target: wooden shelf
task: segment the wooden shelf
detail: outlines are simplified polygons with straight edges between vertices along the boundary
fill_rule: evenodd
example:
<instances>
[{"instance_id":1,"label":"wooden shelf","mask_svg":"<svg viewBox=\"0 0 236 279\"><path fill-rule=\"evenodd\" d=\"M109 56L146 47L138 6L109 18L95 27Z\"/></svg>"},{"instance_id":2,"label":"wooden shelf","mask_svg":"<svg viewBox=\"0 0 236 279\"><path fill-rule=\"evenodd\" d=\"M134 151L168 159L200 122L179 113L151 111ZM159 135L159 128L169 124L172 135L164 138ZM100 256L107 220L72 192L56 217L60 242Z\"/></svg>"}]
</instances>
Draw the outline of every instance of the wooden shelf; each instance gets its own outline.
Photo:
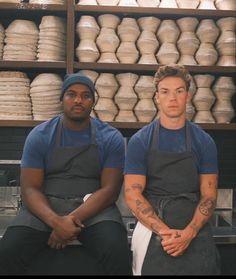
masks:
<instances>
[{"instance_id":1,"label":"wooden shelf","mask_svg":"<svg viewBox=\"0 0 236 279\"><path fill-rule=\"evenodd\" d=\"M231 17L235 17L235 11L225 10L220 10L198 9L187 9L173 8L143 7L139 7L117 6L113 6L79 5L75 5L75 11L82 14L99 14L104 13L121 14L124 16L128 15L149 16L165 17L165 18L170 16L173 18L178 18L184 16L191 16L203 18L212 18Z\"/></svg>"},{"instance_id":2,"label":"wooden shelf","mask_svg":"<svg viewBox=\"0 0 236 279\"><path fill-rule=\"evenodd\" d=\"M67 8L67 6L65 5L53 4L47 5L49 4L39 4L21 3L0 3L0 10L3 11L9 11L11 12L16 11L29 12L27 13L38 12L48 12L46 11L55 12L66 12Z\"/></svg>"},{"instance_id":3,"label":"wooden shelf","mask_svg":"<svg viewBox=\"0 0 236 279\"><path fill-rule=\"evenodd\" d=\"M118 63L120 64L114 63L95 63L75 62L74 64L74 68L78 70L83 69L97 70L109 72L114 71L121 71L142 72L155 72L160 65L161 64L126 64ZM186 66L187 69L192 73L199 73L220 74L228 74L232 75L236 73L236 66L205 66L197 65L195 66Z\"/></svg>"},{"instance_id":4,"label":"wooden shelf","mask_svg":"<svg viewBox=\"0 0 236 279\"><path fill-rule=\"evenodd\" d=\"M44 70L51 69L66 69L66 62L61 61L55 62L34 61L14 61L0 60L0 66L1 70L8 69L46 69Z\"/></svg>"},{"instance_id":5,"label":"wooden shelf","mask_svg":"<svg viewBox=\"0 0 236 279\"><path fill-rule=\"evenodd\" d=\"M0 120L0 127L34 127L43 122L45 121L27 120ZM206 123L197 124L203 128L203 129L210 130L236 130L236 123L226 123L228 124L220 123L216 123L212 124ZM114 127L118 128L119 129L139 129L148 124L149 123L143 122L107 122L110 124Z\"/></svg>"}]
</instances>

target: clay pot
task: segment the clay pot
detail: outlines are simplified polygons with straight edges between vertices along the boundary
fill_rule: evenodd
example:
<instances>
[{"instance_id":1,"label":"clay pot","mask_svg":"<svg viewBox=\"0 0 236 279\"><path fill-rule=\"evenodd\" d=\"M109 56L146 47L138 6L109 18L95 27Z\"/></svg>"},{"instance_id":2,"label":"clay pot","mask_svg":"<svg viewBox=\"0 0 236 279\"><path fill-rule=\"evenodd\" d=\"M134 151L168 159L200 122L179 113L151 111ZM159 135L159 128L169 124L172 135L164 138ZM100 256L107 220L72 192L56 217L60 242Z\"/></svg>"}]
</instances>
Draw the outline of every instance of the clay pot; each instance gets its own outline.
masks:
<instances>
[{"instance_id":1,"label":"clay pot","mask_svg":"<svg viewBox=\"0 0 236 279\"><path fill-rule=\"evenodd\" d=\"M215 0L215 5L217 9L222 10L228 10L235 11L236 9L236 4L235 0Z\"/></svg>"},{"instance_id":2,"label":"clay pot","mask_svg":"<svg viewBox=\"0 0 236 279\"><path fill-rule=\"evenodd\" d=\"M97 0L98 5L113 6L119 5L118 4L119 0Z\"/></svg>"},{"instance_id":3,"label":"clay pot","mask_svg":"<svg viewBox=\"0 0 236 279\"><path fill-rule=\"evenodd\" d=\"M155 17L151 16L147 16L145 17L141 17L137 19L138 24L141 30L144 31L144 30L146 31L150 31L154 33L156 33L157 29L160 24L161 20Z\"/></svg>"},{"instance_id":4,"label":"clay pot","mask_svg":"<svg viewBox=\"0 0 236 279\"><path fill-rule=\"evenodd\" d=\"M153 100L150 98L146 98L144 99L140 99L136 105L134 109L136 117L137 117L138 121L143 122L148 122L152 121L157 112L156 106L154 104Z\"/></svg>"},{"instance_id":5,"label":"clay pot","mask_svg":"<svg viewBox=\"0 0 236 279\"><path fill-rule=\"evenodd\" d=\"M200 0L200 5L199 3L198 9L213 9L213 10L217 8L215 7L214 2L216 0Z\"/></svg>"},{"instance_id":6,"label":"clay pot","mask_svg":"<svg viewBox=\"0 0 236 279\"><path fill-rule=\"evenodd\" d=\"M192 1L186 0L176 0L177 4L179 8L192 9L196 9L198 7L200 0L190 0Z\"/></svg>"},{"instance_id":7,"label":"clay pot","mask_svg":"<svg viewBox=\"0 0 236 279\"><path fill-rule=\"evenodd\" d=\"M195 55L196 61L201 65L208 66L215 65L216 63L218 58L218 54L213 45L214 44L208 43L201 43L200 46Z\"/></svg>"},{"instance_id":8,"label":"clay pot","mask_svg":"<svg viewBox=\"0 0 236 279\"><path fill-rule=\"evenodd\" d=\"M140 34L139 26L134 18L124 17L121 22L118 26L117 28L117 32L122 42L135 42L139 36Z\"/></svg>"},{"instance_id":9,"label":"clay pot","mask_svg":"<svg viewBox=\"0 0 236 279\"><path fill-rule=\"evenodd\" d=\"M121 43L117 50L116 55L120 62L121 63L128 63L132 64L136 63L139 57L139 53L134 42L129 42L123 41L125 42L121 42Z\"/></svg>"},{"instance_id":10,"label":"clay pot","mask_svg":"<svg viewBox=\"0 0 236 279\"><path fill-rule=\"evenodd\" d=\"M137 0L120 0L118 6L138 6L137 2L135 1Z\"/></svg>"},{"instance_id":11,"label":"clay pot","mask_svg":"<svg viewBox=\"0 0 236 279\"><path fill-rule=\"evenodd\" d=\"M115 53L120 43L119 37L116 35L115 30L110 28L102 27L100 32L96 40L96 43L101 53L102 52L111 52Z\"/></svg>"},{"instance_id":12,"label":"clay pot","mask_svg":"<svg viewBox=\"0 0 236 279\"><path fill-rule=\"evenodd\" d=\"M139 98L139 99L148 98L153 98L156 91L156 88L153 82L153 76L141 75L138 80L134 87L135 91Z\"/></svg>"},{"instance_id":13,"label":"clay pot","mask_svg":"<svg viewBox=\"0 0 236 279\"><path fill-rule=\"evenodd\" d=\"M162 43L176 43L180 33L180 31L177 25L174 20L162 20L159 29L157 30L157 34L158 40Z\"/></svg>"},{"instance_id":14,"label":"clay pot","mask_svg":"<svg viewBox=\"0 0 236 279\"><path fill-rule=\"evenodd\" d=\"M207 74L198 74L194 75L194 81L196 82L197 88L202 87L210 88L215 78L213 75Z\"/></svg>"},{"instance_id":15,"label":"clay pot","mask_svg":"<svg viewBox=\"0 0 236 279\"><path fill-rule=\"evenodd\" d=\"M210 43L214 44L216 41L219 35L220 31L216 24L215 24L214 20L210 19L205 19L201 20L196 31L196 34L199 39L201 42L202 43Z\"/></svg>"},{"instance_id":16,"label":"clay pot","mask_svg":"<svg viewBox=\"0 0 236 279\"><path fill-rule=\"evenodd\" d=\"M82 40L87 39L92 40L94 41L99 33L100 32L100 28L96 21L96 19L92 16L82 15L76 26L76 31L81 41Z\"/></svg>"},{"instance_id":17,"label":"clay pot","mask_svg":"<svg viewBox=\"0 0 236 279\"><path fill-rule=\"evenodd\" d=\"M193 122L198 123L215 123L215 119L213 117L211 112L209 111L197 111L197 112L194 117Z\"/></svg>"},{"instance_id":18,"label":"clay pot","mask_svg":"<svg viewBox=\"0 0 236 279\"><path fill-rule=\"evenodd\" d=\"M137 0L137 4L141 7L158 7L160 3L160 0Z\"/></svg>"},{"instance_id":19,"label":"clay pot","mask_svg":"<svg viewBox=\"0 0 236 279\"><path fill-rule=\"evenodd\" d=\"M99 97L106 98L113 98L116 92L119 87L118 83L113 73L101 73L97 79L96 82L95 86Z\"/></svg>"},{"instance_id":20,"label":"clay pot","mask_svg":"<svg viewBox=\"0 0 236 279\"><path fill-rule=\"evenodd\" d=\"M117 16L113 14L103 14L98 16L98 22L101 28L104 27L114 29L116 29L118 25L120 22L120 18Z\"/></svg>"},{"instance_id":21,"label":"clay pot","mask_svg":"<svg viewBox=\"0 0 236 279\"><path fill-rule=\"evenodd\" d=\"M138 61L138 64L157 64L157 62L156 58L154 54L143 54Z\"/></svg>"},{"instance_id":22,"label":"clay pot","mask_svg":"<svg viewBox=\"0 0 236 279\"><path fill-rule=\"evenodd\" d=\"M96 62L100 55L98 50L94 41L86 39L82 40L81 40L77 48L76 49L76 55L79 61L82 62Z\"/></svg>"},{"instance_id":23,"label":"clay pot","mask_svg":"<svg viewBox=\"0 0 236 279\"><path fill-rule=\"evenodd\" d=\"M118 111L117 107L114 102L111 98L103 98L99 97L97 102L94 108L94 109L96 113L99 118L100 119L104 121L113 121Z\"/></svg>"},{"instance_id":24,"label":"clay pot","mask_svg":"<svg viewBox=\"0 0 236 279\"><path fill-rule=\"evenodd\" d=\"M175 63L178 61L179 57L180 56L178 51L175 45L176 44L170 43L163 43L160 48L157 54L156 55L158 62L162 64L168 64Z\"/></svg>"},{"instance_id":25,"label":"clay pot","mask_svg":"<svg viewBox=\"0 0 236 279\"><path fill-rule=\"evenodd\" d=\"M134 91L133 87L123 86L121 86L118 90L114 98L116 104L120 110L132 110L137 102L138 98Z\"/></svg>"},{"instance_id":26,"label":"clay pot","mask_svg":"<svg viewBox=\"0 0 236 279\"><path fill-rule=\"evenodd\" d=\"M203 88L198 88L194 96L192 101L197 111L202 111L210 110L216 99L213 93L210 88L206 88L201 87Z\"/></svg>"},{"instance_id":27,"label":"clay pot","mask_svg":"<svg viewBox=\"0 0 236 279\"><path fill-rule=\"evenodd\" d=\"M147 31L143 30L137 41L137 45L138 49L139 50L141 54L154 54L158 48L159 47L159 43L154 33L150 31Z\"/></svg>"},{"instance_id":28,"label":"clay pot","mask_svg":"<svg viewBox=\"0 0 236 279\"><path fill-rule=\"evenodd\" d=\"M97 60L97 63L119 63L119 61L116 56L116 54L112 52L102 52L99 58L99 60Z\"/></svg>"},{"instance_id":29,"label":"clay pot","mask_svg":"<svg viewBox=\"0 0 236 279\"><path fill-rule=\"evenodd\" d=\"M159 6L159 7L164 8L178 8L176 1L177 0L161 0L161 2Z\"/></svg>"},{"instance_id":30,"label":"clay pot","mask_svg":"<svg viewBox=\"0 0 236 279\"><path fill-rule=\"evenodd\" d=\"M137 119L133 111L134 110L119 110L119 111L115 119L116 122L136 122L137 120Z\"/></svg>"}]
</instances>

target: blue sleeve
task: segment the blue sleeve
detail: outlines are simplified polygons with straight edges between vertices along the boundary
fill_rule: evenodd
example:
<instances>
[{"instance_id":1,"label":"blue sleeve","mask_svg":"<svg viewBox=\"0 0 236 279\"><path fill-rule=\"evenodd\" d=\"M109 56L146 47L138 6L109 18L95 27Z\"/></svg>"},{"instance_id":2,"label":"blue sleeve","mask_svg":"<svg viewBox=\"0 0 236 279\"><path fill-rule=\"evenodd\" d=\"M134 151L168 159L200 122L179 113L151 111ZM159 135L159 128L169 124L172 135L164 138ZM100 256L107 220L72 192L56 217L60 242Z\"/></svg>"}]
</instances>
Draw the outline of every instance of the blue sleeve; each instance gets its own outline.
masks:
<instances>
[{"instance_id":1,"label":"blue sleeve","mask_svg":"<svg viewBox=\"0 0 236 279\"><path fill-rule=\"evenodd\" d=\"M125 169L124 173L127 174L133 174L146 175L147 171L147 144L144 143L146 142L136 134L134 134L130 139L128 143L125 164Z\"/></svg>"},{"instance_id":2,"label":"blue sleeve","mask_svg":"<svg viewBox=\"0 0 236 279\"><path fill-rule=\"evenodd\" d=\"M217 150L216 145L212 138L209 136L208 136L205 142L202 146L201 156L200 163L200 168L199 170L200 174L214 174L218 173L218 167Z\"/></svg>"},{"instance_id":3,"label":"blue sleeve","mask_svg":"<svg viewBox=\"0 0 236 279\"><path fill-rule=\"evenodd\" d=\"M123 171L124 166L125 154L125 142L123 137L121 133L117 130L109 137L105 145L104 150L104 154L103 167L106 168L121 168Z\"/></svg>"},{"instance_id":4,"label":"blue sleeve","mask_svg":"<svg viewBox=\"0 0 236 279\"><path fill-rule=\"evenodd\" d=\"M45 167L45 151L43 147L44 145L42 141L42 137L40 135L37 131L33 129L29 134L27 138L26 139L24 146L23 151L21 162L21 167L24 168L37 168L44 169Z\"/></svg>"}]
</instances>

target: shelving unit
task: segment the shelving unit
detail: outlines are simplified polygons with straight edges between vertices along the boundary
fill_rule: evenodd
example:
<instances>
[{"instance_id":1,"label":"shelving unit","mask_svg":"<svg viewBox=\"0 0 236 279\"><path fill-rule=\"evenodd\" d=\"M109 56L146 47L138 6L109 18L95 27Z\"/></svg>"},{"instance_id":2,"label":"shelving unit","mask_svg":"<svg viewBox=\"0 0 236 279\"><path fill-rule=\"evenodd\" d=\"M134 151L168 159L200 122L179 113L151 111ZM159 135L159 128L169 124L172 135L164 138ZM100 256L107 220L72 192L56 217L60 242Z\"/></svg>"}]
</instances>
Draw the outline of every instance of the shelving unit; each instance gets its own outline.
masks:
<instances>
[{"instance_id":1,"label":"shelving unit","mask_svg":"<svg viewBox=\"0 0 236 279\"><path fill-rule=\"evenodd\" d=\"M215 10L163 8L133 7L121 6L107 6L77 5L74 0L67 0L65 5L47 5L23 3L18 4L0 3L0 11L1 21L6 22L13 18L24 18L36 20L44 15L58 15L66 18L67 24L67 45L66 43L67 56L66 61L60 62L24 61L6 61L0 60L0 70L19 70L33 74L40 73L47 71L63 74L70 73L83 69L92 70L99 72L110 72L114 73L127 72L131 72L141 74L154 74L159 65L157 64L136 64L92 63L78 62L75 56L76 40L75 29L76 23L81 15L92 15L96 17L101 14L115 14L121 17L130 16L134 17L149 16L155 16L161 19L169 18L176 19L186 16L193 16L199 19L210 18L216 20L222 17L235 17L235 11ZM236 70L236 66L187 66L191 74L213 74L217 76L222 75L235 77ZM31 120L27 121L15 120L0 120L0 127L33 127L42 122ZM233 123L221 124L200 124L204 129L217 130L236 130L235 117ZM111 122L112 125L120 129L139 129L148 123L136 122ZM236 111L236 102L234 97L233 104Z\"/></svg>"}]
</instances>

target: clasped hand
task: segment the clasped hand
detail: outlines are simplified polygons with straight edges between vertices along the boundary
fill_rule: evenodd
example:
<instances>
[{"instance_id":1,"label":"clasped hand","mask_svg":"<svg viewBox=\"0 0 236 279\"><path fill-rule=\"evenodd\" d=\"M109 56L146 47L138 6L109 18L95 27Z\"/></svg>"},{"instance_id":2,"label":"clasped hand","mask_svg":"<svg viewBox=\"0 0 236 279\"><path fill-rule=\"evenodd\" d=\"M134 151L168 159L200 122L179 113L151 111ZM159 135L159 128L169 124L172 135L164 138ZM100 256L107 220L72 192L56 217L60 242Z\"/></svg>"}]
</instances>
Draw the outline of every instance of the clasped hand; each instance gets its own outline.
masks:
<instances>
[{"instance_id":1,"label":"clasped hand","mask_svg":"<svg viewBox=\"0 0 236 279\"><path fill-rule=\"evenodd\" d=\"M192 238L186 230L168 229L164 230L160 230L159 234L162 239L161 244L165 252L171 256L175 257L183 255L183 254L189 245L192 239Z\"/></svg>"},{"instance_id":2,"label":"clasped hand","mask_svg":"<svg viewBox=\"0 0 236 279\"><path fill-rule=\"evenodd\" d=\"M65 248L70 242L76 239L78 235L81 231L84 226L80 221L75 219L76 218L72 215L66 215L68 216L64 216L60 217L60 220L57 225L52 231L48 241L48 245L52 248L59 249Z\"/></svg>"}]
</instances>

